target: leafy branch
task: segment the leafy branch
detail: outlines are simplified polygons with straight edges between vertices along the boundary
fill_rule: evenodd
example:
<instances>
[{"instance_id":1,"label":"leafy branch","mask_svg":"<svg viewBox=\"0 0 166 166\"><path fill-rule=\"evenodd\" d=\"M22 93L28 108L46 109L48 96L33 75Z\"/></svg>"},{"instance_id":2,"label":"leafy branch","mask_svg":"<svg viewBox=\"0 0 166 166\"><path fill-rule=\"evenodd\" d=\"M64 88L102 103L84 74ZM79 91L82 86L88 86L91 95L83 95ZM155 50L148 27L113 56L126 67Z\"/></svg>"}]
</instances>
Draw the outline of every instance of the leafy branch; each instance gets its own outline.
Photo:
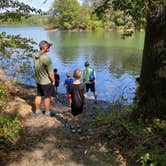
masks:
<instances>
[{"instance_id":1,"label":"leafy branch","mask_svg":"<svg viewBox=\"0 0 166 166\"><path fill-rule=\"evenodd\" d=\"M17 0L1 0L0 9L0 14L1 12L0 18L1 22L7 21L11 20L9 21L20 21L22 17L26 17L25 18L29 17L29 14L35 13L40 14L42 14L42 10L41 9L37 10L37 9L30 6L24 3L20 2Z\"/></svg>"}]
</instances>

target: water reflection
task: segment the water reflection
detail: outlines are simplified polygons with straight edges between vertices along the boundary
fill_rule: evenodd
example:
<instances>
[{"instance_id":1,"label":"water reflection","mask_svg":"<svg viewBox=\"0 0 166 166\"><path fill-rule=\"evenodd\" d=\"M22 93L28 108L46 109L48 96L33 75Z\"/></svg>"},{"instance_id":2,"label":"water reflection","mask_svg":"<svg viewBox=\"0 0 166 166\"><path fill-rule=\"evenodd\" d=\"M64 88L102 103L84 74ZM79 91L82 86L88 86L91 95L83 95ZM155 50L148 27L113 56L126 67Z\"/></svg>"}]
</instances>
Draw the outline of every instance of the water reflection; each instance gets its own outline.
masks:
<instances>
[{"instance_id":1,"label":"water reflection","mask_svg":"<svg viewBox=\"0 0 166 166\"><path fill-rule=\"evenodd\" d=\"M62 63L69 64L77 60L81 57L86 60L90 60L93 65L97 67L99 71L103 70L105 68L109 69L109 71L115 72L121 74L125 71L132 73L138 73L140 68L143 40L143 35L137 34L133 37L126 40L121 39L121 35L117 33L113 33L95 32L96 33L84 32L80 33L74 32L49 32L48 35L50 39L56 46L56 53L62 62Z\"/></svg>"},{"instance_id":2,"label":"water reflection","mask_svg":"<svg viewBox=\"0 0 166 166\"><path fill-rule=\"evenodd\" d=\"M127 98L127 102L130 103L132 98L134 97L135 89L135 76L139 74L140 70L143 40L144 33L138 33L131 37L125 40L122 39L120 34L118 33L92 32L94 33L86 32L79 33L77 32L49 32L49 38L56 46L56 54L61 61L65 68L61 67L60 66L60 70L66 71L68 70L72 72L77 67L84 69L84 62L88 60L95 69L97 73L97 80L96 85L98 93L99 98L113 102L121 98ZM62 79L64 79L65 72L62 72Z\"/></svg>"}]
</instances>

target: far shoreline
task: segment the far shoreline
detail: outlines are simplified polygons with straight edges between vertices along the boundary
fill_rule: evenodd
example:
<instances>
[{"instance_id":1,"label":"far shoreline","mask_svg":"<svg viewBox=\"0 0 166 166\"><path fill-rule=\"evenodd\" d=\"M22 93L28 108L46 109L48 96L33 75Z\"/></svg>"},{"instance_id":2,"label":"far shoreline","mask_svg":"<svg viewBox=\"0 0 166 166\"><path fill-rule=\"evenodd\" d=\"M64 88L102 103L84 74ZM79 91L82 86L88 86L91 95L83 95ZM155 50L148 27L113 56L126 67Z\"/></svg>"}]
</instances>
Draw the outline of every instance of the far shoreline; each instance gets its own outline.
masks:
<instances>
[{"instance_id":1,"label":"far shoreline","mask_svg":"<svg viewBox=\"0 0 166 166\"><path fill-rule=\"evenodd\" d=\"M78 29L66 30L55 28L48 27L43 25L31 25L27 24L29 25L23 24L25 25L17 24L19 25L4 24L4 25L2 24L1 23L0 28L4 28L2 27L7 28L7 27L9 28L13 28L11 27L17 28L32 27L39 27L46 31L61 32L118 32L123 33L123 27L121 27L114 29L113 28L109 30L103 30L105 29L97 30L88 30ZM131 32L144 32L144 29L137 30L132 28L131 28L126 31Z\"/></svg>"}]
</instances>

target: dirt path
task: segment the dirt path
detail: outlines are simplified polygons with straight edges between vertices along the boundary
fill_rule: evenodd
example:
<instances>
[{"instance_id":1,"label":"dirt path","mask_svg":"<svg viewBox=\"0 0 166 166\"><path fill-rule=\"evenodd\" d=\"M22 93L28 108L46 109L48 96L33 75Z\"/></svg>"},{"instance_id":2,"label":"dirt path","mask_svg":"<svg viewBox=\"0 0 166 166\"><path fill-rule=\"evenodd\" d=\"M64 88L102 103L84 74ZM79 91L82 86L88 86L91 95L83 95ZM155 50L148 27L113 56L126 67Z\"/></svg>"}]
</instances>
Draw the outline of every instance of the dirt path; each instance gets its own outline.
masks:
<instances>
[{"instance_id":1,"label":"dirt path","mask_svg":"<svg viewBox=\"0 0 166 166\"><path fill-rule=\"evenodd\" d=\"M67 107L58 102L53 102L52 105L51 110L57 114L53 117L46 117L43 115L36 117L37 118L32 117L32 105L34 98L35 94L34 89L24 89L26 88L20 89L20 87L15 95L20 97L15 97L13 101L8 105L8 112L13 110L17 110L24 120L23 121L20 133L21 135L19 139L16 142L14 146L6 156L6 159L1 162L0 165L17 166L108 166L110 165L109 161L111 150L106 147L104 141L100 138L92 137L90 129L90 122L98 112L109 109L110 105L108 103L101 101L96 105L92 101L88 101L88 109L84 117L84 131L81 133L72 133L69 128L68 124L69 118L69 112Z\"/></svg>"}]
</instances>

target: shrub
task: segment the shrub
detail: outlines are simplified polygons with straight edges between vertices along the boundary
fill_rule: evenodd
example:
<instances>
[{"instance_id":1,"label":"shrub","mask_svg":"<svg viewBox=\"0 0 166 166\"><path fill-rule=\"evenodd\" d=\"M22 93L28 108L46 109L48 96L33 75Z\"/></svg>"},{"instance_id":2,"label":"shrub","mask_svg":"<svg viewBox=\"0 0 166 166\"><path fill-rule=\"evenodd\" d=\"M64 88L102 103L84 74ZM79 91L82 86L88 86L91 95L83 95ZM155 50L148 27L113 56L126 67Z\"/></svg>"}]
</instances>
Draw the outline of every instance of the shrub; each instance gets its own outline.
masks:
<instances>
[{"instance_id":1,"label":"shrub","mask_svg":"<svg viewBox=\"0 0 166 166\"><path fill-rule=\"evenodd\" d=\"M3 82L0 82L0 100L5 99L3 98L7 97L8 92L7 91L5 86Z\"/></svg>"},{"instance_id":2,"label":"shrub","mask_svg":"<svg viewBox=\"0 0 166 166\"><path fill-rule=\"evenodd\" d=\"M6 143L13 142L16 138L18 135L20 127L19 122L19 118L17 114L16 116L12 118L13 117L6 117L2 115L0 115L0 143Z\"/></svg>"}]
</instances>

